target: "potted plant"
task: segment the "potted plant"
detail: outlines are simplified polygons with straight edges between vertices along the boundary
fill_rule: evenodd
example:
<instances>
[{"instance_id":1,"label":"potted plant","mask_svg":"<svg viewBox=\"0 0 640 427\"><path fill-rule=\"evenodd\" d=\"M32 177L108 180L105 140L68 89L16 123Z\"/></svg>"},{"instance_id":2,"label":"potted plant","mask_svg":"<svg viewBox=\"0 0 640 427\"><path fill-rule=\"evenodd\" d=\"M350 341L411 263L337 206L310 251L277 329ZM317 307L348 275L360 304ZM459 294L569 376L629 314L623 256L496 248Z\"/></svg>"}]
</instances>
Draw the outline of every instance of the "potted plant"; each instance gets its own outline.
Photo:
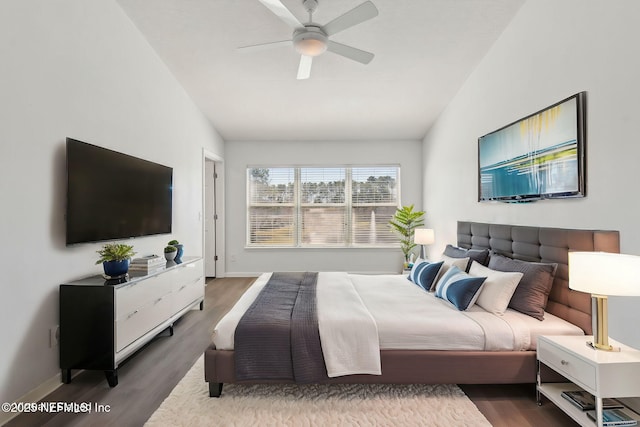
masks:
<instances>
[{"instance_id":1,"label":"potted plant","mask_svg":"<svg viewBox=\"0 0 640 427\"><path fill-rule=\"evenodd\" d=\"M414 211L414 204L398 208L389 223L393 231L394 231L400 236L400 246L403 253L405 262L404 266L406 267L409 261L409 257L413 248L417 246L414 242L414 235L415 229L424 225L424 211Z\"/></svg>"},{"instance_id":2,"label":"potted plant","mask_svg":"<svg viewBox=\"0 0 640 427\"><path fill-rule=\"evenodd\" d=\"M180 241L176 240L172 240L168 242L169 247L170 246L174 246L177 250L177 252L174 259L175 262L180 263L183 255L183 245L178 242Z\"/></svg>"},{"instance_id":3,"label":"potted plant","mask_svg":"<svg viewBox=\"0 0 640 427\"><path fill-rule=\"evenodd\" d=\"M105 275L112 277L121 276L127 273L129 267L130 259L137 253L133 251L133 246L119 243L108 243L103 246L101 250L96 252L101 256L96 262L96 264L102 263Z\"/></svg>"},{"instance_id":4,"label":"potted plant","mask_svg":"<svg viewBox=\"0 0 640 427\"><path fill-rule=\"evenodd\" d=\"M173 261L175 258L177 253L177 249L174 245L169 245L164 248L164 255L166 260L169 261Z\"/></svg>"}]
</instances>

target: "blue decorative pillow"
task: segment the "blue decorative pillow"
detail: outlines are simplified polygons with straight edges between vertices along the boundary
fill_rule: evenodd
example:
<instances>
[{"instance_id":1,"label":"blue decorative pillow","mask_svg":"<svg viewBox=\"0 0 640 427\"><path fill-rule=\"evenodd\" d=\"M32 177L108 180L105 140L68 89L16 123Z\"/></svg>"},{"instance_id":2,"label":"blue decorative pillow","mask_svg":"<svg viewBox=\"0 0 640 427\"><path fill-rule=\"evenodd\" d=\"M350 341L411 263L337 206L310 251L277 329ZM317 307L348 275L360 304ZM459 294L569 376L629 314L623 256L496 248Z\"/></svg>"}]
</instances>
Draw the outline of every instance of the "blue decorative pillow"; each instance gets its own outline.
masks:
<instances>
[{"instance_id":1,"label":"blue decorative pillow","mask_svg":"<svg viewBox=\"0 0 640 427\"><path fill-rule=\"evenodd\" d=\"M435 293L436 297L444 299L448 301L458 308L458 310L463 311L469 308L474 304L478 297L483 284L486 278L484 277L474 277L464 272L457 267L453 266L444 274L437 284Z\"/></svg>"},{"instance_id":2,"label":"blue decorative pillow","mask_svg":"<svg viewBox=\"0 0 640 427\"><path fill-rule=\"evenodd\" d=\"M433 263L423 260L416 263L409 274L408 279L422 288L427 291L431 290L432 285L436 278L443 264L443 261Z\"/></svg>"}]
</instances>

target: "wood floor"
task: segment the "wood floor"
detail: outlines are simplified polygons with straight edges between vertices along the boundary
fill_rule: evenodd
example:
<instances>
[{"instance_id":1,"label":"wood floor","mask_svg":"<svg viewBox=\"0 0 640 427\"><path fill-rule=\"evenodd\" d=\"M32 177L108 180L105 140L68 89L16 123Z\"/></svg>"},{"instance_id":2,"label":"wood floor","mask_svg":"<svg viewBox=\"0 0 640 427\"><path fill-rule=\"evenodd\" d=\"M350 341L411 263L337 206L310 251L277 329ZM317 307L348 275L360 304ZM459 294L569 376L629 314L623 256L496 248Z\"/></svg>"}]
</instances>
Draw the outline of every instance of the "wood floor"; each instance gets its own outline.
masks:
<instances>
[{"instance_id":1,"label":"wood floor","mask_svg":"<svg viewBox=\"0 0 640 427\"><path fill-rule=\"evenodd\" d=\"M9 422L6 426L142 426L180 380L209 344L214 325L231 307L253 280L252 278L209 279L206 291L204 311L194 310L188 313L174 325L174 336L170 337L166 331L125 362L118 370L119 386L109 389L103 374L99 372L82 372L69 384L63 385L43 400L49 402L71 402L109 405L110 413L94 413L80 414L66 413L48 414L44 413L22 414ZM535 400L535 385L465 385L461 387L494 427L535 426L578 426L548 401L539 407Z\"/></svg>"}]
</instances>

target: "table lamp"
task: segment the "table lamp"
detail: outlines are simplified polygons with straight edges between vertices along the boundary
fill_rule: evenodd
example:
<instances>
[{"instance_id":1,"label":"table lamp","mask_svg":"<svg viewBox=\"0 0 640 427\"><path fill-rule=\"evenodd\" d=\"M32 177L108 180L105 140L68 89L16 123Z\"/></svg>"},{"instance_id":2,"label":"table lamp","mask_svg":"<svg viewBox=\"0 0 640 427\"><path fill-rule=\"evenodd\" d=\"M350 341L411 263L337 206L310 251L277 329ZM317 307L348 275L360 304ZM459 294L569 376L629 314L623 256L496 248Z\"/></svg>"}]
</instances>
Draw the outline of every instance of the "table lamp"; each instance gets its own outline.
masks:
<instances>
[{"instance_id":1,"label":"table lamp","mask_svg":"<svg viewBox=\"0 0 640 427\"><path fill-rule=\"evenodd\" d=\"M590 293L592 297L592 307L594 338L594 343L589 343L594 349L609 351L616 351L620 350L610 345L608 341L608 311L607 304L608 296L640 296L640 256L600 252L569 252L568 256L569 276L569 289Z\"/></svg>"},{"instance_id":2,"label":"table lamp","mask_svg":"<svg viewBox=\"0 0 640 427\"><path fill-rule=\"evenodd\" d=\"M424 245L428 245L433 244L435 240L434 230L432 229L417 228L419 229L415 229L414 240L415 244L421 245L420 258L426 259L425 250Z\"/></svg>"}]
</instances>

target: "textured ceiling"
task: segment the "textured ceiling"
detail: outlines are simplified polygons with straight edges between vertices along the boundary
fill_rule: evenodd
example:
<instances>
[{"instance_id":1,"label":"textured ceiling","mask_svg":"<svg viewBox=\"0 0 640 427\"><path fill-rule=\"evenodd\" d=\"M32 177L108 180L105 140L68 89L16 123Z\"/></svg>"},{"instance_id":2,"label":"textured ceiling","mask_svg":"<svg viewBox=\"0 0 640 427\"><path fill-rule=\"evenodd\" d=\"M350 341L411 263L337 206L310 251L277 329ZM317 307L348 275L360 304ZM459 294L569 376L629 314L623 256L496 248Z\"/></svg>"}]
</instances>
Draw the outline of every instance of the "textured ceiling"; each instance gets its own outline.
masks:
<instances>
[{"instance_id":1,"label":"textured ceiling","mask_svg":"<svg viewBox=\"0 0 640 427\"><path fill-rule=\"evenodd\" d=\"M376 58L366 66L329 52L314 59L310 80L296 80L299 57L292 46L242 53L236 47L289 39L293 30L257 0L117 0L121 6L195 102L226 140L353 140L382 139L386 140L421 139L522 5L525 0L372 0L379 10L377 17L333 36L332 40L374 53ZM324 24L360 4L364 0L321 0L313 22ZM300 0L281 0L304 23L308 19Z\"/></svg>"}]
</instances>

